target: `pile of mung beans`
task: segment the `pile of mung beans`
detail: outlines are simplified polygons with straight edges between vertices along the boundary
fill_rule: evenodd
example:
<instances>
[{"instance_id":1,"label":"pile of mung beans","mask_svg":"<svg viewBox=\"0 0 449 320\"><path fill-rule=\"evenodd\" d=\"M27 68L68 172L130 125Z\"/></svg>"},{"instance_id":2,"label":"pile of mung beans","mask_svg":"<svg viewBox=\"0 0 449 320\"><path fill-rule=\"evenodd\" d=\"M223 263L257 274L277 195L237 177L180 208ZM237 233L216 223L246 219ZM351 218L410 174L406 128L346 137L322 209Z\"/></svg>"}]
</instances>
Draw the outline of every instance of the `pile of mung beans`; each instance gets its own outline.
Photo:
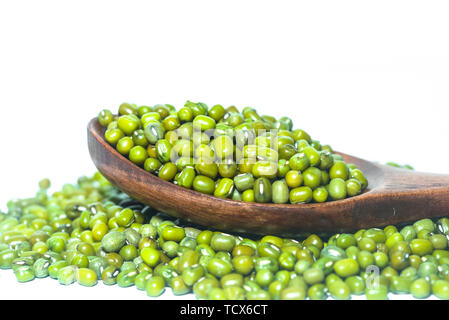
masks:
<instances>
[{"instance_id":1,"label":"pile of mung beans","mask_svg":"<svg viewBox=\"0 0 449 320\"><path fill-rule=\"evenodd\" d=\"M183 107L178 110L169 104L151 106L138 106L134 104L124 103L119 106L117 116L107 109L102 110L98 116L99 123L105 128L104 138L121 154L137 165L165 180L170 181L180 186L218 197L249 202L276 203L280 204L289 203L293 204L339 200L358 195L368 187L368 181L362 171L353 164L347 164L340 155L334 153L331 147L311 138L305 130L293 128L293 121L287 117L276 118L264 115L260 116L254 108L246 107L241 112L234 106L225 108L221 105L215 105L209 108L206 104L187 101Z\"/></svg>"},{"instance_id":2,"label":"pile of mung beans","mask_svg":"<svg viewBox=\"0 0 449 320\"><path fill-rule=\"evenodd\" d=\"M80 177L76 184L65 184L60 191L49 193L50 181L46 178L39 183L39 190L34 197L8 201L6 213L0 213L0 269L13 269L18 282L49 277L64 285L70 285L76 282L84 286L94 286L101 280L105 285L134 286L151 297L160 296L169 287L175 296L192 293L199 299L258 299L347 299L359 295L372 299L387 299L389 294L411 294L414 298L423 299L433 295L441 299L449 299L449 253L448 249L449 219L444 217L436 220L424 219L402 226L389 226L321 237L311 234L301 239L283 238L271 235L261 236L230 234L193 225L172 218L138 202L116 189L101 174L97 173L91 177Z\"/></svg>"}]
</instances>

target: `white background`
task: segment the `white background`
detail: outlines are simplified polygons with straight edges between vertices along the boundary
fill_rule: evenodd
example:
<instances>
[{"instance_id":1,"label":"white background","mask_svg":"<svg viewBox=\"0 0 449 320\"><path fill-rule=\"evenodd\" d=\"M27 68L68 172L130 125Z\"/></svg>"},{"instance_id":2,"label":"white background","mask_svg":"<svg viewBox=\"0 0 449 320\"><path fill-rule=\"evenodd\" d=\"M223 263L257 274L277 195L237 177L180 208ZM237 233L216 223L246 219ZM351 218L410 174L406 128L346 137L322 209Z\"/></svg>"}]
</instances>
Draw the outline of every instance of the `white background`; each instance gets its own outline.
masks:
<instances>
[{"instance_id":1,"label":"white background","mask_svg":"<svg viewBox=\"0 0 449 320\"><path fill-rule=\"evenodd\" d=\"M89 157L86 141L86 124L102 108L116 110L122 101L145 104L169 103L179 107L188 99L205 103L255 107L263 114L290 115L296 126L307 130L313 137L341 151L374 161L408 163L423 171L449 173L448 120L449 94L449 5L447 1L241 1L83 1L0 1L0 209L11 197L25 197L34 194L39 178L50 177L57 188L65 182L75 182L78 176L93 173L95 169ZM134 290L93 288L72 290L41 280L18 286L10 272L0 272L0 298L85 298L102 296L109 298L146 298L145 294Z\"/></svg>"}]
</instances>

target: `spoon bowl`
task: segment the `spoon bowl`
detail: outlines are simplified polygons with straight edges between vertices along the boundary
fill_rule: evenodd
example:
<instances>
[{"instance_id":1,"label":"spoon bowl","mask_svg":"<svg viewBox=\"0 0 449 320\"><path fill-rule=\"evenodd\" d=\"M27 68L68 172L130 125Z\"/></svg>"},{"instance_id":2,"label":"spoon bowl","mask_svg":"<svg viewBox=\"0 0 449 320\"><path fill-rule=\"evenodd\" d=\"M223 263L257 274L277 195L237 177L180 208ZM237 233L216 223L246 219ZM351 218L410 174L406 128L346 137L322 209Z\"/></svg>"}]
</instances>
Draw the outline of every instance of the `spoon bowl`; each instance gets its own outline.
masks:
<instances>
[{"instance_id":1,"label":"spoon bowl","mask_svg":"<svg viewBox=\"0 0 449 320\"><path fill-rule=\"evenodd\" d=\"M88 123L88 144L90 155L96 167L115 187L143 203L177 218L208 227L231 232L288 236L298 236L310 233L322 234L340 232L348 232L359 229L383 226L408 222L424 218L433 218L449 215L449 175L415 172L374 163L350 155L339 153L347 163L353 163L363 171L369 182L368 188L363 194L342 200L322 203L296 204L281 204L245 202L219 198L181 187L157 177L134 164L114 149L104 138L105 130L95 117Z\"/></svg>"}]
</instances>

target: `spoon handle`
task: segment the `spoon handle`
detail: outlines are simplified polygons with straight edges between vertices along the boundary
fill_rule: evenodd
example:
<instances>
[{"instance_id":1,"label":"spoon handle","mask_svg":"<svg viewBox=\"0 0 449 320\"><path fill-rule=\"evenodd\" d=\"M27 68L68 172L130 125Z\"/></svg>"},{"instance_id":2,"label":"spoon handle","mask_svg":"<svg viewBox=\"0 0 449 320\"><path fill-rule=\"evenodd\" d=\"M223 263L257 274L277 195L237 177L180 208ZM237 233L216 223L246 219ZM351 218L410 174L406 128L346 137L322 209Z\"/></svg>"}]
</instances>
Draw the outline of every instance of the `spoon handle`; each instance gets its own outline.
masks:
<instances>
[{"instance_id":1,"label":"spoon handle","mask_svg":"<svg viewBox=\"0 0 449 320\"><path fill-rule=\"evenodd\" d=\"M415 221L424 218L434 218L449 215L449 175L418 172L396 168L384 165L375 164L379 169L374 177L370 179L378 186L370 192L360 196L360 201L356 203L353 209L352 217L356 224L361 225L367 223L373 225L397 224Z\"/></svg>"}]
</instances>

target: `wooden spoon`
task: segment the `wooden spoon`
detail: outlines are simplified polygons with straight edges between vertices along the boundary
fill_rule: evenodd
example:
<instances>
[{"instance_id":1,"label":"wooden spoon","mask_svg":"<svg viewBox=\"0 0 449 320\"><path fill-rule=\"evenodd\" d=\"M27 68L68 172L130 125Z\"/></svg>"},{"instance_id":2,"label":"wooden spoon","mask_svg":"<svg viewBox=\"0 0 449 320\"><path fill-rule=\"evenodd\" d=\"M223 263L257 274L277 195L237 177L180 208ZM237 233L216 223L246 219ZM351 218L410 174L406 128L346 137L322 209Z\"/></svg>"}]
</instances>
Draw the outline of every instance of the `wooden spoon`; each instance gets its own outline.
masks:
<instances>
[{"instance_id":1,"label":"wooden spoon","mask_svg":"<svg viewBox=\"0 0 449 320\"><path fill-rule=\"evenodd\" d=\"M423 173L400 169L374 163L339 152L347 163L354 163L364 172L369 182L369 189L359 196L333 202L302 204L279 204L251 203L219 198L181 187L163 180L139 167L120 154L104 140L104 129L94 117L88 125L88 144L91 157L98 170L116 187L139 201L156 209L178 218L208 227L225 231L286 236L298 236L313 232L318 234L351 231L358 229L383 226L408 222L424 218L441 217L449 214L449 175Z\"/></svg>"}]
</instances>

